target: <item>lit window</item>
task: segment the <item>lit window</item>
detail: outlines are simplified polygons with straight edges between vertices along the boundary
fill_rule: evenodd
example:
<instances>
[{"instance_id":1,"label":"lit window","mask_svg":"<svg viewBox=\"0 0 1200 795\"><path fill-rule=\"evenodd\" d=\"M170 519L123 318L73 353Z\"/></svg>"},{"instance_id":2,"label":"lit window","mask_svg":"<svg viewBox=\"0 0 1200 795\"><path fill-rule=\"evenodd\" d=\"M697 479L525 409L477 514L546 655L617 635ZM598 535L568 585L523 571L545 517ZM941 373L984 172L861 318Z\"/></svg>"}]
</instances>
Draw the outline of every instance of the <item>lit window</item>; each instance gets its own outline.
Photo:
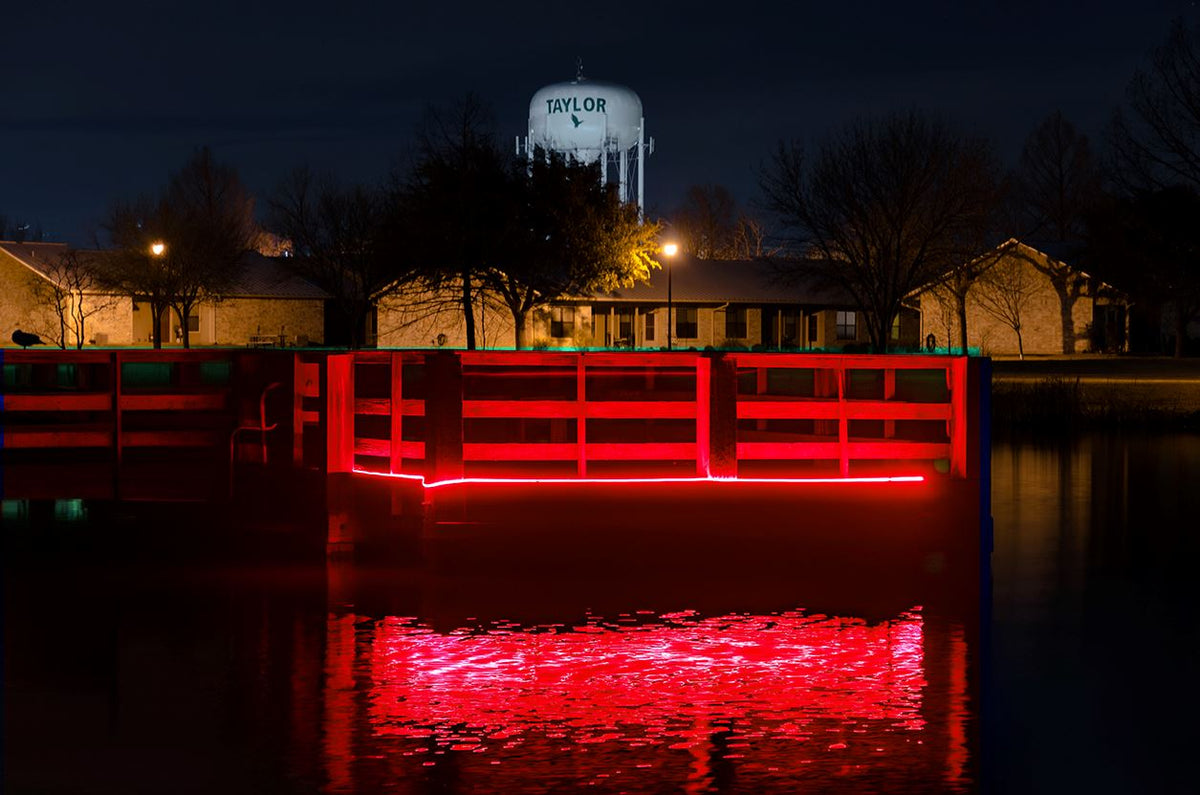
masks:
<instances>
[{"instance_id":1,"label":"lit window","mask_svg":"<svg viewBox=\"0 0 1200 795\"><path fill-rule=\"evenodd\" d=\"M745 307L730 307L726 309L725 318L725 337L728 339L745 339L747 336L747 311Z\"/></svg>"},{"instance_id":2,"label":"lit window","mask_svg":"<svg viewBox=\"0 0 1200 795\"><path fill-rule=\"evenodd\" d=\"M551 325L550 332L552 337L557 338L570 338L574 336L575 316L575 311L574 307L566 306L568 307L551 307Z\"/></svg>"},{"instance_id":3,"label":"lit window","mask_svg":"<svg viewBox=\"0 0 1200 795\"><path fill-rule=\"evenodd\" d=\"M836 311L836 332L838 340L853 340L857 339L857 323L856 312L852 311Z\"/></svg>"},{"instance_id":4,"label":"lit window","mask_svg":"<svg viewBox=\"0 0 1200 795\"><path fill-rule=\"evenodd\" d=\"M890 332L890 338L897 341L900 337L900 316L898 313L893 319Z\"/></svg>"},{"instance_id":5,"label":"lit window","mask_svg":"<svg viewBox=\"0 0 1200 795\"><path fill-rule=\"evenodd\" d=\"M647 341L655 339L655 315L652 310L645 313L645 338Z\"/></svg>"},{"instance_id":6,"label":"lit window","mask_svg":"<svg viewBox=\"0 0 1200 795\"><path fill-rule=\"evenodd\" d=\"M675 336L679 338L694 339L698 337L698 310L694 307L675 308L676 320Z\"/></svg>"}]
</instances>

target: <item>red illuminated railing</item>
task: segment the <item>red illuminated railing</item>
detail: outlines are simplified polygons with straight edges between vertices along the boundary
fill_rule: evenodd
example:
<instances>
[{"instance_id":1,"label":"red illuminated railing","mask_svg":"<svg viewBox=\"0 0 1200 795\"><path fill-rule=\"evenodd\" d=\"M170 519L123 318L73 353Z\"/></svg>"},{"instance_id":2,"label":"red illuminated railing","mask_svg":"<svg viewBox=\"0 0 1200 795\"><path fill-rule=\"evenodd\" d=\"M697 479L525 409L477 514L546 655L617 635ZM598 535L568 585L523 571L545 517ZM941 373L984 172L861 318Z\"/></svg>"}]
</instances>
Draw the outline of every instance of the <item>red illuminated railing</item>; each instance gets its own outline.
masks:
<instances>
[{"instance_id":1,"label":"red illuminated railing","mask_svg":"<svg viewBox=\"0 0 1200 795\"><path fill-rule=\"evenodd\" d=\"M122 351L5 351L0 358L4 368L5 387L1 405L3 412L3 448L12 450L37 449L111 448L119 461L125 448L218 447L228 443L231 406L232 357L225 351Z\"/></svg>"},{"instance_id":2,"label":"red illuminated railing","mask_svg":"<svg viewBox=\"0 0 1200 795\"><path fill-rule=\"evenodd\" d=\"M845 476L882 471L880 462L896 462L962 477L971 477L971 414L978 415L979 370L965 357L679 352L477 352L369 351L334 355L297 366L297 428L319 419L317 410L302 407L318 394L317 380L325 382L327 465L330 472L359 470L426 477L429 482L479 475L555 475L577 478L652 473L703 477L768 476L806 466L811 473Z\"/></svg>"}]
</instances>

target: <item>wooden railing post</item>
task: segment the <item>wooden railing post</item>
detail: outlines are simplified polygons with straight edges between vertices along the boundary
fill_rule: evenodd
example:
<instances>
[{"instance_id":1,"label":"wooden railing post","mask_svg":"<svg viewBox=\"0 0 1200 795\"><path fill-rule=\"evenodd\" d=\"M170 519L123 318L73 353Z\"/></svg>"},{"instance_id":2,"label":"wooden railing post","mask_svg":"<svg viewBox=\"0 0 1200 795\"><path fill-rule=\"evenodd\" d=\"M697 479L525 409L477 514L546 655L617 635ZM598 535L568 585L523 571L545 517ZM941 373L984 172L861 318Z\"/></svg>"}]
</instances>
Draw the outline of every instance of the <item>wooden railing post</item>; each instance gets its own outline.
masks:
<instances>
[{"instance_id":1,"label":"wooden railing post","mask_svg":"<svg viewBox=\"0 0 1200 795\"><path fill-rule=\"evenodd\" d=\"M306 371L299 353L292 355L293 373L293 383L292 406L293 410L292 427L292 457L293 465L298 468L304 465L304 414L303 403L305 391Z\"/></svg>"},{"instance_id":2,"label":"wooden railing post","mask_svg":"<svg viewBox=\"0 0 1200 795\"><path fill-rule=\"evenodd\" d=\"M888 368L884 370L884 392L883 397L885 401L891 401L895 399L896 385L896 371L892 368ZM895 437L895 419L885 419L883 425L883 437L890 439Z\"/></svg>"},{"instance_id":3,"label":"wooden railing post","mask_svg":"<svg viewBox=\"0 0 1200 795\"><path fill-rule=\"evenodd\" d=\"M402 448L403 444L402 424L403 420L403 354L399 352L393 352L390 357L390 435L389 458L389 471L394 474L402 472L403 464Z\"/></svg>"},{"instance_id":4,"label":"wooden railing post","mask_svg":"<svg viewBox=\"0 0 1200 795\"><path fill-rule=\"evenodd\" d=\"M838 432L839 469L841 477L849 477L849 452L848 425L846 401L847 373L844 359L837 368Z\"/></svg>"},{"instance_id":5,"label":"wooden railing post","mask_svg":"<svg viewBox=\"0 0 1200 795\"><path fill-rule=\"evenodd\" d=\"M586 393L586 372L585 355L577 352L577 371L576 375L577 385L577 393L576 397L578 414L576 422L577 464L577 476L583 478L587 476L586 431L587 398Z\"/></svg>"},{"instance_id":6,"label":"wooden railing post","mask_svg":"<svg viewBox=\"0 0 1200 795\"><path fill-rule=\"evenodd\" d=\"M955 357L949 364L947 372L950 388L950 401L951 407L949 425L949 434L951 451L950 462L950 474L956 478L967 478L971 473L968 458L969 428L968 415L968 359L964 357Z\"/></svg>"},{"instance_id":7,"label":"wooden railing post","mask_svg":"<svg viewBox=\"0 0 1200 795\"><path fill-rule=\"evenodd\" d=\"M712 429L711 425L712 395L712 362L709 357L702 355L695 355L695 391L696 395L695 422L696 476L706 477L711 475L711 451Z\"/></svg>"},{"instance_id":8,"label":"wooden railing post","mask_svg":"<svg viewBox=\"0 0 1200 795\"><path fill-rule=\"evenodd\" d=\"M737 372L735 359L722 353L716 353L709 360L709 404L708 415L709 435L708 474L713 477L731 478L738 476L737 441Z\"/></svg>"},{"instance_id":9,"label":"wooden railing post","mask_svg":"<svg viewBox=\"0 0 1200 795\"><path fill-rule=\"evenodd\" d=\"M432 482L457 479L463 477L463 375L462 360L457 352L443 351L426 355L427 388L426 401L426 477Z\"/></svg>"},{"instance_id":10,"label":"wooden railing post","mask_svg":"<svg viewBox=\"0 0 1200 795\"><path fill-rule=\"evenodd\" d=\"M325 393L326 397L326 473L337 473L352 472L354 464L354 354L331 354L326 357Z\"/></svg>"}]
</instances>

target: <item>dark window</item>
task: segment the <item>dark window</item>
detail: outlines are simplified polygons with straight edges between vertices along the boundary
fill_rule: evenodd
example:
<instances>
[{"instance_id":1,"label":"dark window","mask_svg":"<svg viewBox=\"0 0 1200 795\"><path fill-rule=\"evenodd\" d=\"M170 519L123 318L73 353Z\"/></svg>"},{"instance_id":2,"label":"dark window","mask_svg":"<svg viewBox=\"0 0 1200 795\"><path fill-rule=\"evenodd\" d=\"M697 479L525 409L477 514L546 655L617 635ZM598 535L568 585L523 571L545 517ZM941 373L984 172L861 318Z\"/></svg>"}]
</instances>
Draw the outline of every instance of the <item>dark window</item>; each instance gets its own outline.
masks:
<instances>
[{"instance_id":1,"label":"dark window","mask_svg":"<svg viewBox=\"0 0 1200 795\"><path fill-rule=\"evenodd\" d=\"M187 321L187 328L189 332L199 332L200 328L200 317L196 314L189 314Z\"/></svg>"},{"instance_id":2,"label":"dark window","mask_svg":"<svg viewBox=\"0 0 1200 795\"><path fill-rule=\"evenodd\" d=\"M747 336L747 310L743 307L727 307L725 315L725 337L728 339L745 339Z\"/></svg>"},{"instance_id":3,"label":"dark window","mask_svg":"<svg viewBox=\"0 0 1200 795\"><path fill-rule=\"evenodd\" d=\"M631 309L622 309L617 311L617 344L628 345L632 344L633 314Z\"/></svg>"},{"instance_id":4,"label":"dark window","mask_svg":"<svg viewBox=\"0 0 1200 795\"><path fill-rule=\"evenodd\" d=\"M790 310L785 310L781 312L781 339L780 343L782 347L797 347L799 343L797 337L797 324L798 320L796 311Z\"/></svg>"},{"instance_id":5,"label":"dark window","mask_svg":"<svg viewBox=\"0 0 1200 795\"><path fill-rule=\"evenodd\" d=\"M837 311L836 316L837 340L853 340L857 339L857 327L856 312L852 311Z\"/></svg>"},{"instance_id":6,"label":"dark window","mask_svg":"<svg viewBox=\"0 0 1200 795\"><path fill-rule=\"evenodd\" d=\"M653 310L648 310L645 315L645 339L648 341L655 339L655 315Z\"/></svg>"},{"instance_id":7,"label":"dark window","mask_svg":"<svg viewBox=\"0 0 1200 795\"><path fill-rule=\"evenodd\" d=\"M808 317L807 337L806 344L811 345L816 342L818 334L818 317L814 314L810 314Z\"/></svg>"},{"instance_id":8,"label":"dark window","mask_svg":"<svg viewBox=\"0 0 1200 795\"><path fill-rule=\"evenodd\" d=\"M551 327L550 332L552 337L557 338L570 338L574 336L575 318L575 307L551 307Z\"/></svg>"},{"instance_id":9,"label":"dark window","mask_svg":"<svg viewBox=\"0 0 1200 795\"><path fill-rule=\"evenodd\" d=\"M676 322L675 335L677 338L694 339L698 337L698 310L694 307L675 308Z\"/></svg>"}]
</instances>

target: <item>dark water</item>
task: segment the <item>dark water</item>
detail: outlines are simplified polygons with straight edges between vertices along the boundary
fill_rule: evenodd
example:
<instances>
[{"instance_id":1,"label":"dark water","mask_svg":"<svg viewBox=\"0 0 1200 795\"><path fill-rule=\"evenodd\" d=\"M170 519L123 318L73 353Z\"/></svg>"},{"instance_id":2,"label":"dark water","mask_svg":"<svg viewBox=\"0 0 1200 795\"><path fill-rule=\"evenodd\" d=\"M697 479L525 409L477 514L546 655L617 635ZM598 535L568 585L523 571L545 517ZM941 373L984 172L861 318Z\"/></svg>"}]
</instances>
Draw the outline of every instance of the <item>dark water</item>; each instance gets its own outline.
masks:
<instances>
[{"instance_id":1,"label":"dark water","mask_svg":"<svg viewBox=\"0 0 1200 795\"><path fill-rule=\"evenodd\" d=\"M1195 517L1200 506L1200 438L1105 436L1057 447L1001 443L993 453L995 537L993 613L981 636L978 580L943 576L948 564L937 554L887 558L882 567L772 566L768 577L742 571L693 577L606 569L556 577L481 577L413 569L159 562L108 555L64 562L41 555L5 561L5 792L924 792L1195 791L1186 767L1196 713ZM104 531L94 524L55 529L59 533Z\"/></svg>"}]
</instances>

